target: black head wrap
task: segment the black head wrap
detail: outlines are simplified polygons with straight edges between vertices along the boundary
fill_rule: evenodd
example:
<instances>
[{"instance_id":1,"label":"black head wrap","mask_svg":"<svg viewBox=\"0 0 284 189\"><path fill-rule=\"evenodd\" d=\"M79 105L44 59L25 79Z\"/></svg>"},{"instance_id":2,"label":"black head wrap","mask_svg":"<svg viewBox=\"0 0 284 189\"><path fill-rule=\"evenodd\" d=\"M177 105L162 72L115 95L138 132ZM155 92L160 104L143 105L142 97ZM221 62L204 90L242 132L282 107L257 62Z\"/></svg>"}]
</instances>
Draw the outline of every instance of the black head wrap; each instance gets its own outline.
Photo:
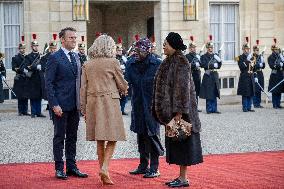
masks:
<instances>
[{"instance_id":1,"label":"black head wrap","mask_svg":"<svg viewBox=\"0 0 284 189\"><path fill-rule=\"evenodd\" d=\"M182 50L182 51L187 49L187 46L183 44L183 41L180 35L179 34L174 32L170 32L166 38L166 39L170 46L176 50Z\"/></svg>"}]
</instances>

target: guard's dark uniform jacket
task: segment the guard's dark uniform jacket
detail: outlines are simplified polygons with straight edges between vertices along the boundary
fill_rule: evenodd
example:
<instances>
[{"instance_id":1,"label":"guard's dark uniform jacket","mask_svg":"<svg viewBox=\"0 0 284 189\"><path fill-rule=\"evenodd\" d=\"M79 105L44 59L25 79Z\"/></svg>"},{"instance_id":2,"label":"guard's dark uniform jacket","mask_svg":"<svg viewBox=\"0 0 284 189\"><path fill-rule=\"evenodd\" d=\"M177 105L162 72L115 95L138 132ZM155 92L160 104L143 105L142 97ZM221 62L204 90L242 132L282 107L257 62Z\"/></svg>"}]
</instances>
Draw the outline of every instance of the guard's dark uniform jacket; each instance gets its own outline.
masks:
<instances>
[{"instance_id":1,"label":"guard's dark uniform jacket","mask_svg":"<svg viewBox=\"0 0 284 189\"><path fill-rule=\"evenodd\" d=\"M19 53L13 57L12 58L12 70L16 72L14 79L13 91L14 91L17 97L17 99L25 99L29 98L29 83L28 79L25 75L23 71L24 71L25 63L25 55L23 55L20 53Z\"/></svg>"},{"instance_id":2,"label":"guard's dark uniform jacket","mask_svg":"<svg viewBox=\"0 0 284 189\"><path fill-rule=\"evenodd\" d=\"M41 69L39 72L41 80L41 84L42 96L43 99L47 100L47 97L45 85L45 72L46 66L48 59L51 54L51 52L48 52L48 53L41 57L40 61Z\"/></svg>"},{"instance_id":3,"label":"guard's dark uniform jacket","mask_svg":"<svg viewBox=\"0 0 284 189\"><path fill-rule=\"evenodd\" d=\"M81 65L82 67L83 65L87 60L87 56L84 54L78 53L79 58Z\"/></svg>"},{"instance_id":4,"label":"guard's dark uniform jacket","mask_svg":"<svg viewBox=\"0 0 284 189\"><path fill-rule=\"evenodd\" d=\"M38 66L40 64L40 55L41 54L32 52L25 57L26 59L25 69L26 69L30 72L32 72L32 74L30 78L28 78L29 92L29 99L41 99L42 97L42 92L41 81L40 72L37 68L37 64ZM38 59L39 61L38 63L35 62L38 62L34 60Z\"/></svg>"},{"instance_id":5,"label":"guard's dark uniform jacket","mask_svg":"<svg viewBox=\"0 0 284 189\"><path fill-rule=\"evenodd\" d=\"M283 80L284 69L280 66L281 59L279 54L273 52L268 58L268 63L270 68L272 69L269 81L268 91L269 89L269 91L275 86L282 80ZM284 92L284 82L281 84L270 92L277 94L280 94Z\"/></svg>"},{"instance_id":6,"label":"guard's dark uniform jacket","mask_svg":"<svg viewBox=\"0 0 284 189\"><path fill-rule=\"evenodd\" d=\"M6 70L3 62L1 59L0 64L0 103L4 102L4 93L2 80L2 76L6 77Z\"/></svg>"},{"instance_id":7,"label":"guard's dark uniform jacket","mask_svg":"<svg viewBox=\"0 0 284 189\"><path fill-rule=\"evenodd\" d=\"M240 95L250 97L254 96L255 90L255 84L253 72L255 70L251 70L252 72L253 73L248 73L249 69L249 62L247 59L247 55L245 54L243 54L238 57L238 65L241 71L238 84L237 95Z\"/></svg>"},{"instance_id":8,"label":"guard's dark uniform jacket","mask_svg":"<svg viewBox=\"0 0 284 189\"><path fill-rule=\"evenodd\" d=\"M186 57L191 65L192 74L195 87L196 92L196 96L199 96L200 91L201 79L201 73L200 68L195 65L198 63L201 65L201 64L197 57L196 58L196 53L192 52L189 52L186 56Z\"/></svg>"},{"instance_id":9,"label":"guard's dark uniform jacket","mask_svg":"<svg viewBox=\"0 0 284 189\"><path fill-rule=\"evenodd\" d=\"M262 55L261 57L261 55L253 54L255 56L256 60L256 65L254 67L254 77L257 78L258 78L258 82L263 89L264 89L264 76L262 70L265 69L265 62L262 63L262 67L260 66L261 60ZM260 87L256 84L255 85L255 93L261 93L262 91Z\"/></svg>"},{"instance_id":10,"label":"guard's dark uniform jacket","mask_svg":"<svg viewBox=\"0 0 284 189\"><path fill-rule=\"evenodd\" d=\"M207 51L207 53L201 56L201 67L204 68L205 72L203 76L200 92L200 98L206 99L213 100L217 97L220 98L220 90L219 75L217 71L217 69L220 69L222 65L222 62L216 62L218 61L214 58L214 54L209 54ZM218 63L218 67L216 68L214 68L214 63Z\"/></svg>"}]
</instances>

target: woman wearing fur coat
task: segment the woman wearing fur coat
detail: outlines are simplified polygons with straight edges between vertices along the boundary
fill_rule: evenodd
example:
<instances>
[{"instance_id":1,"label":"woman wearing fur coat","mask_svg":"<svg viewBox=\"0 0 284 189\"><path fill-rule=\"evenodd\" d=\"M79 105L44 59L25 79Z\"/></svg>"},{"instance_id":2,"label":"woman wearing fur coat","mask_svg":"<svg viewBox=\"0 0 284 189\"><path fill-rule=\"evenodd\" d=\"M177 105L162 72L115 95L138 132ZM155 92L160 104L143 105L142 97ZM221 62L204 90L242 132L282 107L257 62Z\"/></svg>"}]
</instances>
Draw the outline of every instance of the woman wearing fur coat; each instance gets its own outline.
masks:
<instances>
[{"instance_id":1,"label":"woman wearing fur coat","mask_svg":"<svg viewBox=\"0 0 284 189\"><path fill-rule=\"evenodd\" d=\"M186 57L182 53L186 48L181 37L178 33L172 32L168 34L164 43L164 54L167 56L160 66L155 76L153 110L154 115L161 124L166 125L174 118L175 121L179 121L182 119L192 124L191 135L184 140L180 141L176 141L172 138L166 136L166 161L170 164L175 164L180 166L180 175L175 179L165 183L170 187L189 187L189 182L187 178L187 166L198 164L203 162L202 150L201 146L200 135L201 125L198 113L194 83L191 74L191 67Z\"/></svg>"}]
</instances>

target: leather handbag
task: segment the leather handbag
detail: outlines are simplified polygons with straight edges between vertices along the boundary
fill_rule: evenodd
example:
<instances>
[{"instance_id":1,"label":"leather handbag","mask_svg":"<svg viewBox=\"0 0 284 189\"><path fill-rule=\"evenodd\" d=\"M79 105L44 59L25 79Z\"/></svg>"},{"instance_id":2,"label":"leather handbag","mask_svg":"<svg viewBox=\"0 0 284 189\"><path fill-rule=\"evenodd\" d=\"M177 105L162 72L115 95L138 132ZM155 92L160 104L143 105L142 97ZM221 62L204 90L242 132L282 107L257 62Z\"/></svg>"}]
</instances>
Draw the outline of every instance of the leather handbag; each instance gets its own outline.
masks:
<instances>
[{"instance_id":1,"label":"leather handbag","mask_svg":"<svg viewBox=\"0 0 284 189\"><path fill-rule=\"evenodd\" d=\"M166 136L172 138L172 140L177 141L182 141L188 138L191 134L192 124L185 121L186 120L181 119L181 121L175 121L174 118L167 124L166 125L166 133L165 131Z\"/></svg>"}]
</instances>

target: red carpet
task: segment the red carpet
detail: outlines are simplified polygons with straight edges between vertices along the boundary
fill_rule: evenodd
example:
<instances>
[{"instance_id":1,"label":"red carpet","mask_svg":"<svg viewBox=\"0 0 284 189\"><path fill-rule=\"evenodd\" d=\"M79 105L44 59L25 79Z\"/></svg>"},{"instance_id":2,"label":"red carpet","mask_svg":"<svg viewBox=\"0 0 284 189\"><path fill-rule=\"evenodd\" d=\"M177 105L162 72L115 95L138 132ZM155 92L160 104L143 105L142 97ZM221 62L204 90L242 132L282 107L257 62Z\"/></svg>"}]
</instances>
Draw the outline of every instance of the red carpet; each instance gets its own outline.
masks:
<instances>
[{"instance_id":1,"label":"red carpet","mask_svg":"<svg viewBox=\"0 0 284 189\"><path fill-rule=\"evenodd\" d=\"M89 174L89 178L85 179L80 179L71 177L66 181L59 180L54 178L54 168L53 163L10 164L0 165L0 189L10 188L21 189L31 188L38 189L45 189L52 188L59 189L64 188L68 189L77 188L106 188L119 189L130 188L134 189L145 188L157 189L162 188L169 188L163 183L176 177L178 173L178 166L167 164L164 158L161 158L160 169L161 177L153 179L143 179L142 176L133 176L128 174L128 171L137 167L138 159L121 159L111 161L111 167L110 174L116 185L112 186L106 186L102 187L98 179L98 161L81 161L77 163L81 170ZM199 165L193 166L189 168L189 177L191 184L190 188L219 189L275 189L284 188L284 150L277 152L246 153L242 154L210 155L204 157L204 163Z\"/></svg>"}]
</instances>

